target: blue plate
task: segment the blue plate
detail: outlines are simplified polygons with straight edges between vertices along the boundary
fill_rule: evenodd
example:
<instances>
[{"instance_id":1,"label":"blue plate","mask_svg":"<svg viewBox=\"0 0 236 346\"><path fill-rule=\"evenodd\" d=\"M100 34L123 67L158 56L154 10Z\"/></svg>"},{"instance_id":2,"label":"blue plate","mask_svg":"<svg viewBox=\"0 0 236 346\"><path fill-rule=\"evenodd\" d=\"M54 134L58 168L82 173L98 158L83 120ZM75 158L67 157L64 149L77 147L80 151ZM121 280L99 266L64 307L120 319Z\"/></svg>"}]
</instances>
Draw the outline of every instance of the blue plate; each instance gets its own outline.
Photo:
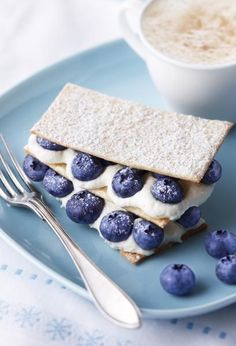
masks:
<instances>
[{"instance_id":1,"label":"blue plate","mask_svg":"<svg viewBox=\"0 0 236 346\"><path fill-rule=\"evenodd\" d=\"M203 244L204 235L195 236L183 244L150 259L138 266L131 265L117 252L109 248L97 234L94 230L75 224L68 219L56 200L47 195L46 200L70 235L103 270L134 299L142 311L144 317L151 318L169 318L191 316L208 312L227 305L236 301L236 286L227 286L217 280L214 273L216 261L206 254ZM23 147L29 137L29 129L40 117L65 83L72 82L112 95L143 102L153 106L164 107L150 79L144 64L128 47L123 41L116 41L75 56L48 68L22 83L0 98L0 129L16 154L18 159L22 162L24 156ZM84 297L89 298L82 282L65 250L49 228L30 211L9 207L0 200L0 216L1 238L7 241L20 252L62 283ZM218 156L223 166L224 172L223 177L218 184L212 197L202 209L211 229L223 227L236 231L236 188L235 131L233 131L224 144ZM173 297L164 292L159 283L159 275L164 266L172 262L179 263L186 263L195 271L198 282L197 287L191 296L180 298Z\"/></svg>"}]
</instances>

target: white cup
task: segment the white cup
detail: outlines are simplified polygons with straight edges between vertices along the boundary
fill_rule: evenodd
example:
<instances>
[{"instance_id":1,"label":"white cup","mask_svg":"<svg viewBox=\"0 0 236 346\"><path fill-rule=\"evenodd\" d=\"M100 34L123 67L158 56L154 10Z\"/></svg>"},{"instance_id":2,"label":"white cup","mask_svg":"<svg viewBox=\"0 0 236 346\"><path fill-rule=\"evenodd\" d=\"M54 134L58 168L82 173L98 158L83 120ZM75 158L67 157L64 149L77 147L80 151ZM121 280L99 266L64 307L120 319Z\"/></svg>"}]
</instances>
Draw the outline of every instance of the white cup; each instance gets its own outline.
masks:
<instances>
[{"instance_id":1,"label":"white cup","mask_svg":"<svg viewBox=\"0 0 236 346\"><path fill-rule=\"evenodd\" d=\"M143 13L146 8L152 1L148 1L132 0L125 4L121 9L119 15L119 22L122 32L124 38L133 49L146 63L151 76L159 92L167 105L168 109L183 113L202 116L210 118L236 121L236 62L218 65L197 65L184 63L169 57L159 52L151 46L144 36L141 29L141 22Z\"/></svg>"}]
</instances>

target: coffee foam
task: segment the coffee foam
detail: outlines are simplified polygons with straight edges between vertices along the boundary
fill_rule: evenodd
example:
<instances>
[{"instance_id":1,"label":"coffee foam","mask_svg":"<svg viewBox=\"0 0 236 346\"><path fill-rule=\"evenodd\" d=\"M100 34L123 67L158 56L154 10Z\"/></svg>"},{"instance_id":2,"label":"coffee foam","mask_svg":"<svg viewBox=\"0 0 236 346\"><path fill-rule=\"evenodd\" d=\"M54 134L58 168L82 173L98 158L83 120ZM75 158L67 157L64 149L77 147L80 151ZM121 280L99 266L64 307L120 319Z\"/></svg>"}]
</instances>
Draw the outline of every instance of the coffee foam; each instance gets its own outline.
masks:
<instances>
[{"instance_id":1,"label":"coffee foam","mask_svg":"<svg viewBox=\"0 0 236 346\"><path fill-rule=\"evenodd\" d=\"M187 63L198 64L222 64L236 61L236 0L231 0L156 0L148 6L143 15L142 20L142 30L144 35L151 45L157 50L173 58Z\"/></svg>"}]
</instances>

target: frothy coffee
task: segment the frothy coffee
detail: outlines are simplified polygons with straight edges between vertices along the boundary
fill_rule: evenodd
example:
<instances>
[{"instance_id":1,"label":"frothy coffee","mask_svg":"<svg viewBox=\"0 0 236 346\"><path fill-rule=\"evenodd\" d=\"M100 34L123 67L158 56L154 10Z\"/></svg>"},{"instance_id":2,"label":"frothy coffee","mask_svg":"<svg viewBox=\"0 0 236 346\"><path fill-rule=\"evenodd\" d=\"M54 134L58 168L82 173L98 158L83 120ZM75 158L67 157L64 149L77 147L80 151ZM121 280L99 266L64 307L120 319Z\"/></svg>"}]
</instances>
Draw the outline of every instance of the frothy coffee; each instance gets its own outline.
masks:
<instances>
[{"instance_id":1,"label":"frothy coffee","mask_svg":"<svg viewBox=\"0 0 236 346\"><path fill-rule=\"evenodd\" d=\"M156 0L148 6L143 15L141 24L143 33L146 38L155 49L173 58L187 63L198 64L222 64L236 61L236 0Z\"/></svg>"}]
</instances>

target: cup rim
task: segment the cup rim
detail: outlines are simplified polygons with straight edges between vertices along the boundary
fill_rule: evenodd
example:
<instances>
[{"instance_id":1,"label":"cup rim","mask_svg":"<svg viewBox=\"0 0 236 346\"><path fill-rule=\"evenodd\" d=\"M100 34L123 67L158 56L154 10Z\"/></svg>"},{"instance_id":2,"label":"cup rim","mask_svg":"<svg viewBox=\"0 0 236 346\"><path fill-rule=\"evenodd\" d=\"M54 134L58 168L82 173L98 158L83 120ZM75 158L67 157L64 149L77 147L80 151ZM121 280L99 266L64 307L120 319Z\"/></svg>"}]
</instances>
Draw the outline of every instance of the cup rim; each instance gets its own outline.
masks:
<instances>
[{"instance_id":1,"label":"cup rim","mask_svg":"<svg viewBox=\"0 0 236 346\"><path fill-rule=\"evenodd\" d=\"M145 3L143 7L139 13L138 24L138 33L141 40L144 45L150 50L152 54L170 63L183 68L195 70L219 70L236 66L236 60L233 62L207 65L208 64L198 64L186 63L184 62L171 57L163 53L162 53L153 47L145 37L143 33L141 24L143 15L146 10L151 4L153 2L159 0L150 0Z\"/></svg>"}]
</instances>

